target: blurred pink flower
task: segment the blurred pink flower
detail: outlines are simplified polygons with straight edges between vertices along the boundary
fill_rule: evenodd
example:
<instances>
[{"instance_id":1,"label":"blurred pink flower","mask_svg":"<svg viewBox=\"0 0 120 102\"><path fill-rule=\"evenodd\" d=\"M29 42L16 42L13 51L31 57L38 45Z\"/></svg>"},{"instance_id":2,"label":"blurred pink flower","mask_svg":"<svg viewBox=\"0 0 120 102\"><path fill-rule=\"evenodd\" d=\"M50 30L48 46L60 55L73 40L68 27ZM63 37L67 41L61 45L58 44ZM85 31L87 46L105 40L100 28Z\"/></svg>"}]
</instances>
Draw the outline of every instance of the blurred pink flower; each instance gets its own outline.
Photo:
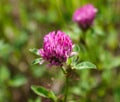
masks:
<instances>
[{"instance_id":1,"label":"blurred pink flower","mask_svg":"<svg viewBox=\"0 0 120 102\"><path fill-rule=\"evenodd\" d=\"M39 52L42 58L46 61L50 63L50 65L52 65L61 66L65 61L66 63L67 58L71 55L72 51L72 45L73 45L71 40L70 37L63 32L59 30L60 31L53 31L47 34L44 38L43 49L40 49Z\"/></svg>"},{"instance_id":2,"label":"blurred pink flower","mask_svg":"<svg viewBox=\"0 0 120 102\"><path fill-rule=\"evenodd\" d=\"M77 23L82 29L82 30L86 30L90 27L93 22L97 12L97 10L92 4L88 4L84 6L80 8L79 8L74 12L73 17L73 19L72 17L73 21Z\"/></svg>"}]
</instances>

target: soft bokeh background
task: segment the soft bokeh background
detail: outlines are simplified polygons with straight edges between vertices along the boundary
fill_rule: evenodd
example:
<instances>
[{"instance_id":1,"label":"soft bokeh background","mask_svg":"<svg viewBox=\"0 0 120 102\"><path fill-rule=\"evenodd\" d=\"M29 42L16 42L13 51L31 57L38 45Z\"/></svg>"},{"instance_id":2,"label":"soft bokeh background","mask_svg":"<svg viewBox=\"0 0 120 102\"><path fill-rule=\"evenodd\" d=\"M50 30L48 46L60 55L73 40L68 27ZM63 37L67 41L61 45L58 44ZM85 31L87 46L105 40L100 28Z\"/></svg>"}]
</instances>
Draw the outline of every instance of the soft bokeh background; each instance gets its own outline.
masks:
<instances>
[{"instance_id":1,"label":"soft bokeh background","mask_svg":"<svg viewBox=\"0 0 120 102\"><path fill-rule=\"evenodd\" d=\"M60 29L69 34L74 43L80 45L80 56L81 60L88 60L92 62L97 65L98 70L83 70L76 72L75 76L71 80L71 86L69 90L70 93L68 98L70 102L120 102L120 44L119 46L120 38L120 0L0 0L0 102L50 102L49 100L41 98L34 94L30 88L31 85L39 85L43 86L52 90L61 97L61 93L63 92L64 88L64 76L59 69L55 68L49 68L45 65L31 65L32 61L39 56L34 55L28 51L31 48L42 48L43 36L50 31ZM74 10L87 3L93 3L97 9L98 7L98 12L93 26L94 32L88 31L86 35L87 36L85 40L87 44L88 50L83 45L79 43L79 39L82 34L82 32L75 23L72 22L72 15Z\"/></svg>"}]
</instances>

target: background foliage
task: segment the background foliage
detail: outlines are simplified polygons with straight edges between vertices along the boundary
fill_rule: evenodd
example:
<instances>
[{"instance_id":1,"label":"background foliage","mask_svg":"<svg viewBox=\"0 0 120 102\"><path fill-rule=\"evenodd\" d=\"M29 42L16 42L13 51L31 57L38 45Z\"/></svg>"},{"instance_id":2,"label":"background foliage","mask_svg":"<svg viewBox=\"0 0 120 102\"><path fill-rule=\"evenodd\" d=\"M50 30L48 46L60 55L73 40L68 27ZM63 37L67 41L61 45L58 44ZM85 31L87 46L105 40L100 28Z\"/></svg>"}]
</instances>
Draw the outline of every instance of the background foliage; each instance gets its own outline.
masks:
<instances>
[{"instance_id":1,"label":"background foliage","mask_svg":"<svg viewBox=\"0 0 120 102\"><path fill-rule=\"evenodd\" d=\"M31 65L32 60L37 57L29 52L28 49L33 48L41 48L44 34L46 34L50 31L54 30L61 29L70 35L75 44L79 45L81 49L76 49L80 52L79 54L81 61L86 60L90 61L96 64L98 69L96 70L83 70L79 72L72 76L71 80L71 84L69 98L70 102L120 102L120 49L119 45L120 37L120 0L0 0L0 102L49 102L49 100L45 98L38 97L31 91L30 86L33 85L40 85L52 90L57 94L61 95L58 97L62 97L61 93L64 89L64 77L60 70L56 68L49 68L45 65L40 66L38 65L35 66ZM89 30L86 34L86 47L80 43L80 39L83 35L81 30L79 29L77 25L72 22L72 15L74 10L87 3L93 3L97 9L98 7L98 13L96 17L94 26L93 27L93 31Z\"/></svg>"}]
</instances>

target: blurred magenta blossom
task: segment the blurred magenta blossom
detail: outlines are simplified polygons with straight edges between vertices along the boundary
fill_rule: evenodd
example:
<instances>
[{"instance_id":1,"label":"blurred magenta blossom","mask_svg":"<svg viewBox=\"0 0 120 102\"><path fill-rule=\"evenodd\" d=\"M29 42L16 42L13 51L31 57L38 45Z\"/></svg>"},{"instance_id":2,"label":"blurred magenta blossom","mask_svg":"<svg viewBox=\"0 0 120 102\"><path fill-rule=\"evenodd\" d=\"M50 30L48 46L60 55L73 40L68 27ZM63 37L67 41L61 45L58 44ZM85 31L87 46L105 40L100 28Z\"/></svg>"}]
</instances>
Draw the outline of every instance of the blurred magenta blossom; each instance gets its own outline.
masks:
<instances>
[{"instance_id":1,"label":"blurred magenta blossom","mask_svg":"<svg viewBox=\"0 0 120 102\"><path fill-rule=\"evenodd\" d=\"M80 8L79 8L74 12L73 17L73 19L72 17L73 21L77 23L82 29L82 30L86 30L90 27L93 22L97 12L97 10L92 4L88 4L84 6Z\"/></svg>"},{"instance_id":2,"label":"blurred magenta blossom","mask_svg":"<svg viewBox=\"0 0 120 102\"><path fill-rule=\"evenodd\" d=\"M71 56L72 52L73 45L71 40L70 37L63 32L59 30L57 31L53 31L49 33L44 37L43 47L44 48L39 50L39 54L40 54L44 61L46 61L50 63L50 65L62 66L64 62L65 63L66 62L68 57Z\"/></svg>"}]
</instances>

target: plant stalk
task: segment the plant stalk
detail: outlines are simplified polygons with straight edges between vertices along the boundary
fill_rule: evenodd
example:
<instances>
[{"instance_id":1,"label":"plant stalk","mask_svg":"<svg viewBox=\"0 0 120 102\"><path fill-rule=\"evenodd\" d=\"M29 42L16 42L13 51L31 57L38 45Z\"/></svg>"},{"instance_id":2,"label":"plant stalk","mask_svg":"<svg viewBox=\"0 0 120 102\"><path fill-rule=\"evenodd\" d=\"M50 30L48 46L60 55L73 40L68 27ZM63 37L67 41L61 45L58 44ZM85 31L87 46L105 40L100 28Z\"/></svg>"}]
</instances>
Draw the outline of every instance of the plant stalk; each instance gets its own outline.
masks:
<instances>
[{"instance_id":1,"label":"plant stalk","mask_svg":"<svg viewBox=\"0 0 120 102\"><path fill-rule=\"evenodd\" d=\"M66 80L65 93L64 102L67 102L68 91L69 87L69 79L67 75L66 76Z\"/></svg>"}]
</instances>

